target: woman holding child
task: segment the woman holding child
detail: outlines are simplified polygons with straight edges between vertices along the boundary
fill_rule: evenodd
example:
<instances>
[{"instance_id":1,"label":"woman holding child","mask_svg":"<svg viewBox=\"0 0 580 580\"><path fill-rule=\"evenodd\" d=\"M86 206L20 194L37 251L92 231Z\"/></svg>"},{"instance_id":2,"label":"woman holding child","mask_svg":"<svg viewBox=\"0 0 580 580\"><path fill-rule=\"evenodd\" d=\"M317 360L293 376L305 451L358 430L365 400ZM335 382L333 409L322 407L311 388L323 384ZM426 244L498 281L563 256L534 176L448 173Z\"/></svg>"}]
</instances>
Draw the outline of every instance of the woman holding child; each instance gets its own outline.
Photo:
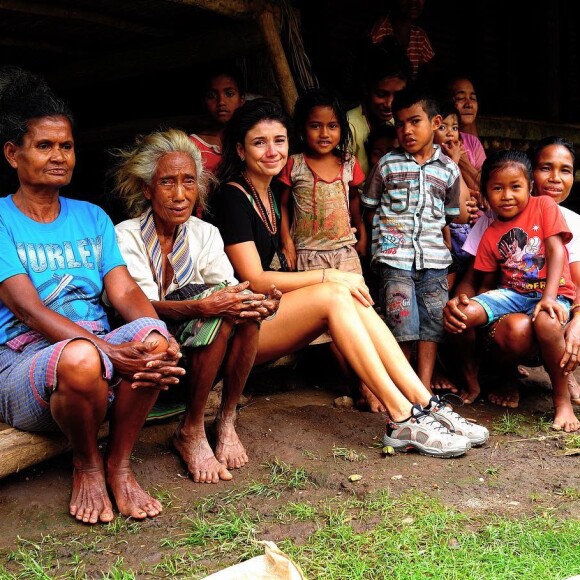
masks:
<instances>
[{"instance_id":1,"label":"woman holding child","mask_svg":"<svg viewBox=\"0 0 580 580\"><path fill-rule=\"evenodd\" d=\"M329 331L338 349L360 378L386 407L390 415L385 442L398 449L418 448L424 454L447 457L463 454L472 444L483 443L487 438L487 430L464 420L425 388L413 370L389 330L373 309L368 290L361 275L328 268L301 272L271 271L270 265L280 246L278 201L272 187L272 181L280 172L288 159L288 119L278 104L268 99L254 99L238 109L228 125L224 138L224 156L219 175L221 179L218 219L227 254L238 276L249 281L254 292L268 292L273 283L284 293L276 317L263 323L260 332L256 362L261 363L287 354L304 346L325 331Z\"/></svg>"}]
</instances>

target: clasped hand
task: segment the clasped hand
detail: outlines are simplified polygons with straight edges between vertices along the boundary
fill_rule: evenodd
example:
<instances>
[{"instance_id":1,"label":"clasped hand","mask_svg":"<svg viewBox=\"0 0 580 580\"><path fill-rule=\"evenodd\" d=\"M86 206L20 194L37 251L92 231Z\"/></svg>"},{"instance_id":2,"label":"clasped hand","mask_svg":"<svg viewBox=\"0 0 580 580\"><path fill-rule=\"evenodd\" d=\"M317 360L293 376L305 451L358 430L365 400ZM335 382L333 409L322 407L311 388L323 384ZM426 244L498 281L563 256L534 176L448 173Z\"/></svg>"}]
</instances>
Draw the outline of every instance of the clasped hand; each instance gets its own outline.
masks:
<instances>
[{"instance_id":1,"label":"clasped hand","mask_svg":"<svg viewBox=\"0 0 580 580\"><path fill-rule=\"evenodd\" d=\"M207 310L208 316L233 318L236 324L249 319L260 320L269 317L276 313L282 293L273 284L269 295L254 293L249 290L249 280L233 286L229 286L210 295L203 299Z\"/></svg>"},{"instance_id":2,"label":"clasped hand","mask_svg":"<svg viewBox=\"0 0 580 580\"><path fill-rule=\"evenodd\" d=\"M129 342L116 345L110 345L106 353L111 360L116 372L125 380L131 383L131 388L153 388L163 390L168 390L170 386L179 383L179 377L184 375L186 371L178 364L182 355L178 344L174 338L170 336L168 345L163 351L163 346L166 342L163 337L157 338L143 342Z\"/></svg>"}]
</instances>

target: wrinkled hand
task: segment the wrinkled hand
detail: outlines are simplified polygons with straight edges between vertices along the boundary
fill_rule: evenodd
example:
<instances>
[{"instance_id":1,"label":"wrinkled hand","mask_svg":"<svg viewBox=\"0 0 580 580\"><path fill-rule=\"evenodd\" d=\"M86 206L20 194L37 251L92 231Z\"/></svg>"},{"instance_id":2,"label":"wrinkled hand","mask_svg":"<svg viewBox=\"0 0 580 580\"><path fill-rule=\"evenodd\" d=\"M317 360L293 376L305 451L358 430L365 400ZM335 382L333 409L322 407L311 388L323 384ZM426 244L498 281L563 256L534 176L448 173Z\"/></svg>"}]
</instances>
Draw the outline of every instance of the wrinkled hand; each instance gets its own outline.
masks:
<instances>
[{"instance_id":1,"label":"wrinkled hand","mask_svg":"<svg viewBox=\"0 0 580 580\"><path fill-rule=\"evenodd\" d=\"M272 317L274 317L278 310L280 304L280 300L282 296L282 292L279 290L272 284L270 291L265 300L263 301L259 310L262 314L262 318L265 319Z\"/></svg>"},{"instance_id":2,"label":"wrinkled hand","mask_svg":"<svg viewBox=\"0 0 580 580\"><path fill-rule=\"evenodd\" d=\"M578 318L573 316L569 324L565 328L564 332L565 344L565 352L560 362L560 366L565 374L572 372L578 367L580 354L580 322Z\"/></svg>"},{"instance_id":3,"label":"wrinkled hand","mask_svg":"<svg viewBox=\"0 0 580 580\"><path fill-rule=\"evenodd\" d=\"M568 319L568 313L564 306L552 298L544 296L535 306L532 316L532 322L534 322L540 312L544 311L553 319L557 319L563 327L565 325Z\"/></svg>"},{"instance_id":4,"label":"wrinkled hand","mask_svg":"<svg viewBox=\"0 0 580 580\"><path fill-rule=\"evenodd\" d=\"M172 338L166 351L158 353L153 353L159 344L157 340L142 342L129 342L116 345L110 345L106 352L112 362L116 372L124 379L131 383L132 388L151 388L166 390L172 385L179 383L179 377L185 374L185 369L179 366L179 361L181 354L176 341Z\"/></svg>"},{"instance_id":5,"label":"wrinkled hand","mask_svg":"<svg viewBox=\"0 0 580 580\"><path fill-rule=\"evenodd\" d=\"M249 280L233 286L229 286L210 295L196 302L204 306L207 317L228 317L235 320L242 319L259 319L262 315L256 311L256 307L259 307L265 298L265 294L257 294L247 291L249 284Z\"/></svg>"},{"instance_id":6,"label":"wrinkled hand","mask_svg":"<svg viewBox=\"0 0 580 580\"><path fill-rule=\"evenodd\" d=\"M325 281L330 281L342 284L348 287L352 296L358 300L362 304L366 307L370 307L374 304L367 286L362 275L351 272L343 271L332 268L328 268L325 273Z\"/></svg>"},{"instance_id":7,"label":"wrinkled hand","mask_svg":"<svg viewBox=\"0 0 580 580\"><path fill-rule=\"evenodd\" d=\"M469 297L465 294L460 294L454 297L449 300L443 309L444 327L446 331L452 334L458 334L465 330L466 326L464 322L468 317L458 308L460 304L465 305L469 304Z\"/></svg>"}]
</instances>

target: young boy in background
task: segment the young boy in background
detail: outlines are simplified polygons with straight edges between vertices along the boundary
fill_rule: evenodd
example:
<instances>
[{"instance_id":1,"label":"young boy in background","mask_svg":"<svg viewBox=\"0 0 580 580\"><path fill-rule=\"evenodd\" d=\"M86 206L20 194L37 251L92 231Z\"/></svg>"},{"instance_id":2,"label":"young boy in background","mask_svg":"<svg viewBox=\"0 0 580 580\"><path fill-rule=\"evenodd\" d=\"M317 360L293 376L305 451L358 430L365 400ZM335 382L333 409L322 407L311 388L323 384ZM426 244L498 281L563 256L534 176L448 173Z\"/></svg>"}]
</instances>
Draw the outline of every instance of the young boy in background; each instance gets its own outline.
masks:
<instances>
[{"instance_id":1,"label":"young boy in background","mask_svg":"<svg viewBox=\"0 0 580 580\"><path fill-rule=\"evenodd\" d=\"M386 323L410 361L416 344L417 354L417 374L429 390L437 353L437 345L444 337L442 310L448 298L447 268L452 262L450 252L444 242L442 230L451 220L467 221L466 201L470 192L461 186L459 169L455 163L434 144L434 133L442 121L436 102L419 88L410 87L396 93L392 107L400 147L382 157L362 197L367 224L372 224L372 262L380 277L380 289Z\"/></svg>"}]
</instances>

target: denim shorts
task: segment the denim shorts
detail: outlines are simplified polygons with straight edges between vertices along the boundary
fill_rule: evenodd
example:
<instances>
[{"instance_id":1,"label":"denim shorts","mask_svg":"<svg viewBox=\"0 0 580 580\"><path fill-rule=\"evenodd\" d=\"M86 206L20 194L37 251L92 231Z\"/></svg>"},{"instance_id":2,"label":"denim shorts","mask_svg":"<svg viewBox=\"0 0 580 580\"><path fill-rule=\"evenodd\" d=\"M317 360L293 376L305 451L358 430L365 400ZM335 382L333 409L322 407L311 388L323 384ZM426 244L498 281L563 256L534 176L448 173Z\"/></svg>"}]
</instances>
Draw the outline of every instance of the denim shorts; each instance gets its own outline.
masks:
<instances>
[{"instance_id":1,"label":"denim shorts","mask_svg":"<svg viewBox=\"0 0 580 580\"><path fill-rule=\"evenodd\" d=\"M444 336L443 309L448 299L447 268L441 269L430 269L416 270L414 265L411 271L404 270L392 267L385 264L380 264L380 286L381 300L387 325L398 342L419 341L441 342Z\"/></svg>"},{"instance_id":2,"label":"denim shorts","mask_svg":"<svg viewBox=\"0 0 580 580\"><path fill-rule=\"evenodd\" d=\"M519 293L511 289L503 288L498 288L471 298L483 307L488 317L485 327L507 314L518 313L523 313L528 315L532 315L535 307L544 295L540 292ZM572 303L569 298L562 296L557 296L558 303L565 307L568 314Z\"/></svg>"}]
</instances>

